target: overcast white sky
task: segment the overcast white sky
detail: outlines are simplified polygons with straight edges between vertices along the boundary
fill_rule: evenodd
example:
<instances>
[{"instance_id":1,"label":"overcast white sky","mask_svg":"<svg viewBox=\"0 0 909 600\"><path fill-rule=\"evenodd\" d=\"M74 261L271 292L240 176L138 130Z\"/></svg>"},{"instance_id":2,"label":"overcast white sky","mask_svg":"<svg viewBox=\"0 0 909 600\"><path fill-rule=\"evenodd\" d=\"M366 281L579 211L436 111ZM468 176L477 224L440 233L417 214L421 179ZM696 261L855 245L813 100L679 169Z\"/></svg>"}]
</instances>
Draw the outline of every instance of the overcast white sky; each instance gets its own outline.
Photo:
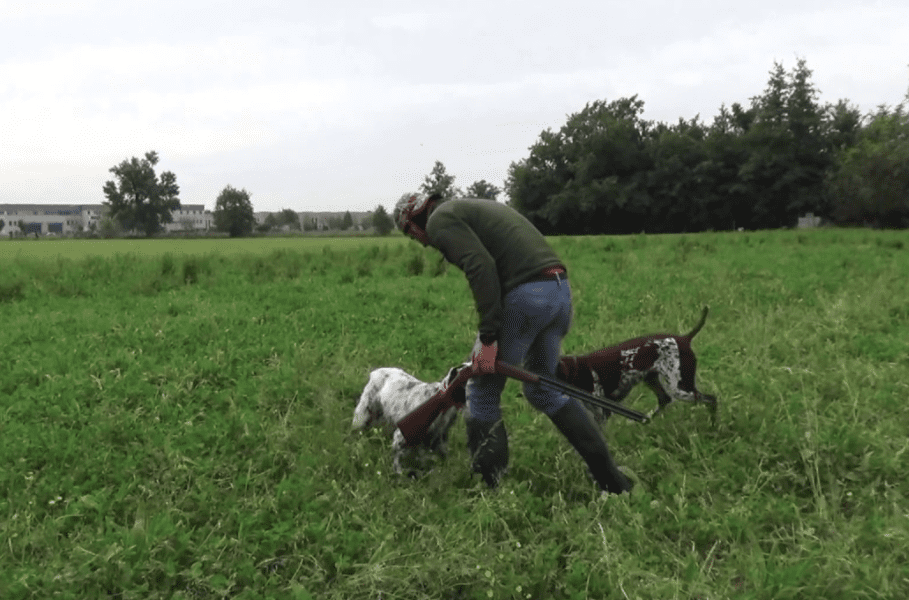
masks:
<instances>
[{"instance_id":1,"label":"overcast white sky","mask_svg":"<svg viewBox=\"0 0 909 600\"><path fill-rule=\"evenodd\" d=\"M699 116L709 124L722 104L743 103L763 92L775 60L789 70L804 57L823 104L847 99L864 111L902 102L909 87L909 8L906 0L848 1L767 0L759 3L717 2L478 0L436 1L236 1L162 0L138 3L102 0L0 0L0 203L101 203L110 166L153 149L161 155L158 170L175 172L183 204L203 204L211 210L218 193L228 184L251 191L254 210L373 210L381 203L389 210L402 192L417 188L439 159L462 189L481 178L501 187L510 164L524 158L542 130L556 129L589 101L638 95L645 103L644 118L668 123Z\"/></svg>"}]
</instances>

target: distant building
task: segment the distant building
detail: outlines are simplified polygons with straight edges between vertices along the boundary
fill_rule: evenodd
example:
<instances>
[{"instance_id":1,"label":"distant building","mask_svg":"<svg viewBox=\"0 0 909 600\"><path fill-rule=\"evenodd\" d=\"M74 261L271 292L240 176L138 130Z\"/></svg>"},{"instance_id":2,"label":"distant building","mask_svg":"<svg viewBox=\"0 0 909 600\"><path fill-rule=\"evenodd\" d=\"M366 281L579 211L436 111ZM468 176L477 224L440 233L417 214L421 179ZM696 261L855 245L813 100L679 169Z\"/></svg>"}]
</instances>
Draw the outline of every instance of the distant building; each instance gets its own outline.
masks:
<instances>
[{"instance_id":1,"label":"distant building","mask_svg":"<svg viewBox=\"0 0 909 600\"><path fill-rule=\"evenodd\" d=\"M179 209L172 212L172 222L164 225L167 232L182 231L206 231L214 228L213 212L205 210L204 205L182 205Z\"/></svg>"},{"instance_id":2,"label":"distant building","mask_svg":"<svg viewBox=\"0 0 909 600\"><path fill-rule=\"evenodd\" d=\"M4 228L0 231L0 235L9 236L20 232L19 224L20 220L26 227L25 232L42 234L67 235L96 228L106 210L103 205L47 205L25 204L0 204L0 219L5 222Z\"/></svg>"},{"instance_id":3,"label":"distant building","mask_svg":"<svg viewBox=\"0 0 909 600\"><path fill-rule=\"evenodd\" d=\"M305 211L296 213L300 228L304 231L323 231L331 229L331 221L343 219L346 211L329 212L327 211L319 212ZM371 212L351 212L351 217L353 221L353 225L352 230L364 230L364 224L368 222L372 214ZM277 211L254 212L254 217L257 225L264 225L268 216L280 214ZM279 229L286 232L290 230L289 226L285 225Z\"/></svg>"},{"instance_id":4,"label":"distant building","mask_svg":"<svg viewBox=\"0 0 909 600\"><path fill-rule=\"evenodd\" d=\"M25 233L49 234L65 236L87 231L97 231L102 218L109 208L104 205L74 205L0 204L0 218L5 224L0 235L7 236L20 233L19 221L25 225ZM204 205L183 205L172 213L172 222L163 225L166 232L182 231L206 231L213 228L213 214L205 209Z\"/></svg>"},{"instance_id":5,"label":"distant building","mask_svg":"<svg viewBox=\"0 0 909 600\"><path fill-rule=\"evenodd\" d=\"M805 215L798 218L797 228L813 228L818 227L822 224L822 220L819 216L815 216L811 211Z\"/></svg>"},{"instance_id":6,"label":"distant building","mask_svg":"<svg viewBox=\"0 0 909 600\"><path fill-rule=\"evenodd\" d=\"M0 237L20 234L19 221L23 222L27 234L68 236L84 232L99 231L102 218L108 213L108 207L102 204L90 205L76 205L0 204L0 219L5 222ZM214 229L214 215L201 204L185 204L171 213L172 222L164 224L164 232L200 232ZM346 211L332 212L296 212L301 229L305 231L322 231L330 229L332 223L342 220ZM370 228L371 212L352 212L353 231ZM278 212L254 212L255 223L262 226L268 217ZM290 227L285 225L282 229L289 232Z\"/></svg>"}]
</instances>

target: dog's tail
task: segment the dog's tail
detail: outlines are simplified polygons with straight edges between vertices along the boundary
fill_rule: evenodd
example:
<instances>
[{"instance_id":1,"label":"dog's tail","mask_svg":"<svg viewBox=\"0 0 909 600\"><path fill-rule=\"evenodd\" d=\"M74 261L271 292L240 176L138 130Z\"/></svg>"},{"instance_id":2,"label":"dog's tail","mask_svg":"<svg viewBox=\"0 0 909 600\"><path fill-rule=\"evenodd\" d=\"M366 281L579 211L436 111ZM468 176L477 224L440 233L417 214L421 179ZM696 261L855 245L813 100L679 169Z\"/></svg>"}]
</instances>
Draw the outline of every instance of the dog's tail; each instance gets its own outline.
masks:
<instances>
[{"instance_id":1,"label":"dog's tail","mask_svg":"<svg viewBox=\"0 0 909 600\"><path fill-rule=\"evenodd\" d=\"M686 337L689 339L693 338L701 329L704 325L708 314L709 308L708 306L704 306L700 320L690 333L688 333Z\"/></svg>"}]
</instances>

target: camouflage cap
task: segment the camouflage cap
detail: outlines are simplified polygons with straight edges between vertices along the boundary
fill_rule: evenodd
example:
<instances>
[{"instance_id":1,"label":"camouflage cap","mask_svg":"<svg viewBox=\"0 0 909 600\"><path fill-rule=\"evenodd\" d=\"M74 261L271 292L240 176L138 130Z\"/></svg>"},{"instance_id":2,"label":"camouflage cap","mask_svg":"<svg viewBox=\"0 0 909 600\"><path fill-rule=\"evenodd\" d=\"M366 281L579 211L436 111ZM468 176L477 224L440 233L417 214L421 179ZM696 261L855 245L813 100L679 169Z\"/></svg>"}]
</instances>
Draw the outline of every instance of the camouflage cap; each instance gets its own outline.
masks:
<instances>
[{"instance_id":1,"label":"camouflage cap","mask_svg":"<svg viewBox=\"0 0 909 600\"><path fill-rule=\"evenodd\" d=\"M412 217L422 211L430 197L428 194L417 192L407 192L400 197L395 206L393 212L393 218L398 229L403 230Z\"/></svg>"}]
</instances>

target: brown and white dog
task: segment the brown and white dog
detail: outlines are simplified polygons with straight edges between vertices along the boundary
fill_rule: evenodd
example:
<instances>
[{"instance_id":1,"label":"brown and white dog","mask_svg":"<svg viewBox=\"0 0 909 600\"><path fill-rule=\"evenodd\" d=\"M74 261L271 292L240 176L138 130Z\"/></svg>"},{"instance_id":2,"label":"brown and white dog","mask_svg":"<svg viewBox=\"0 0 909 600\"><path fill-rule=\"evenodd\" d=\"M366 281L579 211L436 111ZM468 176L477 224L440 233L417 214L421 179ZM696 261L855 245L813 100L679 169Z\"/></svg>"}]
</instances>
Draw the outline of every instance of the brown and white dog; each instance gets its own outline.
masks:
<instances>
[{"instance_id":1,"label":"brown and white dog","mask_svg":"<svg viewBox=\"0 0 909 600\"><path fill-rule=\"evenodd\" d=\"M696 358L691 346L691 341L704 325L708 312L708 307L704 307L700 321L688 335L653 334L628 340L583 356L562 356L557 368L557 378L600 397L621 402L636 384L642 381L657 395L659 406L650 413L651 418L667 407L674 400L706 404L710 410L712 419L716 418L718 399L714 396L700 392L695 386ZM600 423L611 414L607 409L589 406Z\"/></svg>"}]
</instances>

